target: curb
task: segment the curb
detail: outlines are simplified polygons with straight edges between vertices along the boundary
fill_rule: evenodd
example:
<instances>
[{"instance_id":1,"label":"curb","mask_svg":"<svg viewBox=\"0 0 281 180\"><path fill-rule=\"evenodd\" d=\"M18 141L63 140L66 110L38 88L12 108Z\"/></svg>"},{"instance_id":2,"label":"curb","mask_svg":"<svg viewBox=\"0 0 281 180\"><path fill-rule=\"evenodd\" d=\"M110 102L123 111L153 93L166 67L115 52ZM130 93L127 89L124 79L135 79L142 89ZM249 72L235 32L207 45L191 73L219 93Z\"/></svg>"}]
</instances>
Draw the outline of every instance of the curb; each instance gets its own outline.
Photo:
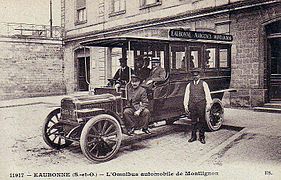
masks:
<instances>
[{"instance_id":1,"label":"curb","mask_svg":"<svg viewBox=\"0 0 281 180\"><path fill-rule=\"evenodd\" d=\"M19 104L21 103L18 104L4 105L1 106L0 104L0 108L7 108L14 107L25 106L32 105L45 104L44 102L34 102L30 103L25 103Z\"/></svg>"},{"instance_id":2,"label":"curb","mask_svg":"<svg viewBox=\"0 0 281 180\"><path fill-rule=\"evenodd\" d=\"M237 139L241 136L248 131L248 128L244 128L244 129L240 131L234 135L232 136L221 144L207 153L208 154L203 155L199 160L195 162L195 164L200 165L204 165L203 163L208 160L214 155L218 153L228 145L235 141Z\"/></svg>"},{"instance_id":3,"label":"curb","mask_svg":"<svg viewBox=\"0 0 281 180\"><path fill-rule=\"evenodd\" d=\"M33 102L27 103L29 102L25 103L21 103L6 105L0 105L0 109L3 108L8 108L17 107L24 106L37 105L44 104L57 105L57 103L43 102L39 102L41 101L37 102ZM59 104L58 106L60 106Z\"/></svg>"}]
</instances>

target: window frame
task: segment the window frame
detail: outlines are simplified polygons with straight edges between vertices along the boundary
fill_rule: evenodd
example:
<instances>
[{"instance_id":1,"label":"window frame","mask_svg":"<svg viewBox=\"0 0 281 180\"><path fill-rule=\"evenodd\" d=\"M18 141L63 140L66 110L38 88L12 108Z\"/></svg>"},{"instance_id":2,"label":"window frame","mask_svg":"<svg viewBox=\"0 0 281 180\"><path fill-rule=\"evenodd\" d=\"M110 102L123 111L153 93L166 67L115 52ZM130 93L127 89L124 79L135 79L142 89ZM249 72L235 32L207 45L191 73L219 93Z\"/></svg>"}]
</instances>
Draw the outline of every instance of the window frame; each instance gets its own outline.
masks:
<instances>
[{"instance_id":1,"label":"window frame","mask_svg":"<svg viewBox=\"0 0 281 180\"><path fill-rule=\"evenodd\" d=\"M187 56L186 58L187 46L184 44L171 44L170 47L170 58L169 56L170 62L169 61L170 66L170 70L172 74L180 73L184 73L187 72ZM182 64L181 64L180 65L180 67L176 67L179 65L178 62L176 58L177 58L177 52L182 53L184 58L185 59L183 59L181 58L181 62L180 60L179 63L181 63L182 63L182 60L183 60L184 60L184 68L182 68ZM177 50L181 49L184 51L179 51ZM173 49L176 49L176 51L173 51ZM173 56L174 54L175 56L175 57ZM172 67L175 66L174 68Z\"/></svg>"},{"instance_id":2,"label":"window frame","mask_svg":"<svg viewBox=\"0 0 281 180\"><path fill-rule=\"evenodd\" d=\"M87 11L86 4L86 0L84 0L85 4L83 6L79 7L78 8L78 3L76 3L80 0L76 0L75 3L75 20L76 18L75 23L75 25L78 25L87 23ZM82 11L84 12L84 16L82 17L86 17L81 20L80 19L79 12L80 12Z\"/></svg>"},{"instance_id":3,"label":"window frame","mask_svg":"<svg viewBox=\"0 0 281 180\"><path fill-rule=\"evenodd\" d=\"M155 2L151 3L147 3L147 0L140 0L140 8L138 9L142 10L140 9L144 9L156 6L162 5L162 0L155 0Z\"/></svg>"},{"instance_id":4,"label":"window frame","mask_svg":"<svg viewBox=\"0 0 281 180\"><path fill-rule=\"evenodd\" d=\"M218 65L220 69L227 69L231 68L231 48L230 46L226 46L220 45L218 48L219 63ZM227 63L226 61L227 65L226 67L221 67L220 54L220 50L222 49L226 49L227 51Z\"/></svg>"},{"instance_id":5,"label":"window frame","mask_svg":"<svg viewBox=\"0 0 281 180\"><path fill-rule=\"evenodd\" d=\"M202 52L203 46L200 44L190 44L189 46L188 44L188 49L187 54L188 60L191 60L192 55L191 52L194 51L198 51L198 60L197 64L198 66L196 67L195 65L192 69L191 66L191 65L190 61L186 61L188 62L188 71L192 71L195 67L195 69L197 68L201 68L202 69L203 67L202 62L203 64L203 59L202 61L203 56Z\"/></svg>"},{"instance_id":6,"label":"window frame","mask_svg":"<svg viewBox=\"0 0 281 180\"><path fill-rule=\"evenodd\" d=\"M126 0L110 0L110 10L109 17L116 16L123 14L127 13L126 12ZM117 11L115 11L115 5L114 7L115 1L119 1L119 7L122 7ZM123 7L120 6L122 5L121 1L123 1Z\"/></svg>"},{"instance_id":7,"label":"window frame","mask_svg":"<svg viewBox=\"0 0 281 180\"><path fill-rule=\"evenodd\" d=\"M209 44L211 45L204 45L204 53L203 57L206 58L207 56L207 49L211 49L214 48L215 50L215 56L214 54L215 61L214 59L215 66L210 68L206 67L206 63L205 65L206 59L203 59L202 64L203 62L202 66L205 71L215 70L219 69L219 62L220 64L219 57L219 46L214 44L213 45Z\"/></svg>"}]
</instances>

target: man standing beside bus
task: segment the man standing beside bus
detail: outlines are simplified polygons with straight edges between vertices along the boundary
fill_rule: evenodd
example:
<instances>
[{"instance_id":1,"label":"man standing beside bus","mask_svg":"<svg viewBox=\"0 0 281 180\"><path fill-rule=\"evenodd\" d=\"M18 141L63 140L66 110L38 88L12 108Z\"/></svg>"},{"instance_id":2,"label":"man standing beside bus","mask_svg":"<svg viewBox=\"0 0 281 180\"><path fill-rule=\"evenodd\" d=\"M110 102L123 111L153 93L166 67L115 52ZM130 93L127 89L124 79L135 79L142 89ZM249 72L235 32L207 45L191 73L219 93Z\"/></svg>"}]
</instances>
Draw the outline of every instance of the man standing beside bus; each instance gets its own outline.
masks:
<instances>
[{"instance_id":1,"label":"man standing beside bus","mask_svg":"<svg viewBox=\"0 0 281 180\"><path fill-rule=\"evenodd\" d=\"M209 111L211 106L212 100L209 89L208 84L204 81L200 79L200 69L196 69L192 71L193 79L187 86L185 91L184 102L184 106L186 113L189 113L190 115L191 120L192 124L192 130L191 137L188 141L188 142L192 142L197 140L197 136L196 133L198 129L199 133L199 140L202 144L206 144L205 137L205 116L206 110Z\"/></svg>"}]
</instances>

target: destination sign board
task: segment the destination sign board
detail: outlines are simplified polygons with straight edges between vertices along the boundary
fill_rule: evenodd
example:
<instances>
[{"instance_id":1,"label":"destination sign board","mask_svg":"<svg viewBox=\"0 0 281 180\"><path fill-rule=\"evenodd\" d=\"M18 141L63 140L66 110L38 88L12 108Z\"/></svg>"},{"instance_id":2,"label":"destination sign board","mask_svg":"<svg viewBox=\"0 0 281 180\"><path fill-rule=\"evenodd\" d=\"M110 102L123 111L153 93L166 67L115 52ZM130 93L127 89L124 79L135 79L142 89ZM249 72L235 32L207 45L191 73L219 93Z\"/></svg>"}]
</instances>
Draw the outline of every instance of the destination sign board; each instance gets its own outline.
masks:
<instances>
[{"instance_id":1,"label":"destination sign board","mask_svg":"<svg viewBox=\"0 0 281 180\"><path fill-rule=\"evenodd\" d=\"M232 35L219 34L207 32L193 31L189 31L181 29L170 29L169 34L170 37L175 38L192 39L198 39L209 40L226 41L232 41L233 39Z\"/></svg>"}]
</instances>

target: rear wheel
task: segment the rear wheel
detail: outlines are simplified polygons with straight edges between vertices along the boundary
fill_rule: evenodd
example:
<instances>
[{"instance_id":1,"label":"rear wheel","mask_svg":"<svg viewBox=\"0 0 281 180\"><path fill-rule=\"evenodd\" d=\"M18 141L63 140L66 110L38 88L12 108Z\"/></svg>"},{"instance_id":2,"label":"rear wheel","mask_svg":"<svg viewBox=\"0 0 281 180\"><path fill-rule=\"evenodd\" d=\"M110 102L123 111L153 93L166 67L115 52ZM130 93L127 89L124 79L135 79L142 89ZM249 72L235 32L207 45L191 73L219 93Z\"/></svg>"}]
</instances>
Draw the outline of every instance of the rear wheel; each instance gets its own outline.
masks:
<instances>
[{"instance_id":1,"label":"rear wheel","mask_svg":"<svg viewBox=\"0 0 281 180\"><path fill-rule=\"evenodd\" d=\"M222 125L224 118L224 110L221 101L218 99L214 99L210 110L209 112L206 112L206 122L207 126L210 131L215 131L219 130Z\"/></svg>"},{"instance_id":2,"label":"rear wheel","mask_svg":"<svg viewBox=\"0 0 281 180\"><path fill-rule=\"evenodd\" d=\"M82 131L80 141L81 148L84 155L90 160L96 162L100 162L107 161L113 158L118 151L121 144L122 136L121 128L119 122L113 117L109 115L105 114L101 114L94 117L87 122Z\"/></svg>"},{"instance_id":3,"label":"rear wheel","mask_svg":"<svg viewBox=\"0 0 281 180\"><path fill-rule=\"evenodd\" d=\"M55 149L59 149L67 147L73 142L68 140L67 141L64 137L65 135L63 129L63 123L62 125L59 121L61 117L60 110L60 108L57 108L49 113L49 114L46 118L43 125L43 133L42 131L44 141L51 147Z\"/></svg>"}]
</instances>

